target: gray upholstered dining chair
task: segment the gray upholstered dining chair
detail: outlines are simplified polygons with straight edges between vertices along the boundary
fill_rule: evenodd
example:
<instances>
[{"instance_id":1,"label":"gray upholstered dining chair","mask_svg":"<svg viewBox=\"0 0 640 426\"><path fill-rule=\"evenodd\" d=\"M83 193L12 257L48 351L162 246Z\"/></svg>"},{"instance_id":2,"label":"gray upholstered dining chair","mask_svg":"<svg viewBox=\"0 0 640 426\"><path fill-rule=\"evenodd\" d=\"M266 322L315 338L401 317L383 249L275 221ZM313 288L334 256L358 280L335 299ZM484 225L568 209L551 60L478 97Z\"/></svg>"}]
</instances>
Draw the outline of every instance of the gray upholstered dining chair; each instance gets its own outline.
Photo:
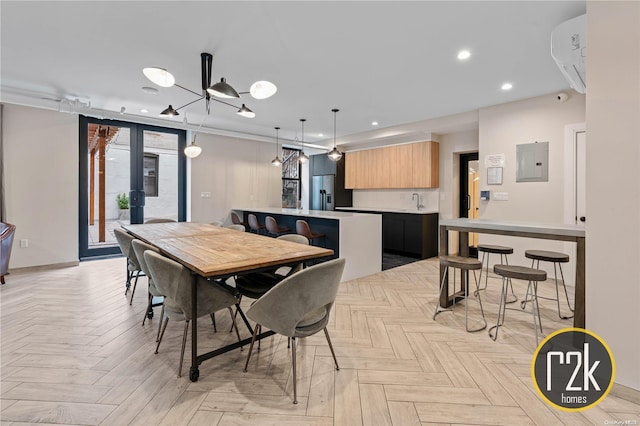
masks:
<instances>
[{"instance_id":1,"label":"gray upholstered dining chair","mask_svg":"<svg viewBox=\"0 0 640 426\"><path fill-rule=\"evenodd\" d=\"M153 297L160 297L164 298L164 296L154 283L144 257L144 253L149 250L159 254L159 250L155 247L135 238L132 242L132 246L140 265L141 269L148 278L148 301L147 308L144 314L142 325L144 325L147 318L151 319L153 316L153 307L158 305L153 305ZM159 340L160 328L164 314L164 303L162 303L162 309L156 337L156 342Z\"/></svg>"},{"instance_id":2,"label":"gray upholstered dining chair","mask_svg":"<svg viewBox=\"0 0 640 426\"><path fill-rule=\"evenodd\" d=\"M193 279L197 280L197 307L198 317L207 316L217 311L225 308L229 310L239 342L241 340L231 307L237 304L238 299L232 288L224 286L217 282L209 281L203 278L192 275L190 271L180 264L155 252L148 250L143 254L154 283L161 293L165 295L163 324L155 353L157 353L169 320L185 321L185 325L178 374L181 378L182 367L189 323L193 319L192 303L191 299Z\"/></svg>"},{"instance_id":3,"label":"gray upholstered dining chair","mask_svg":"<svg viewBox=\"0 0 640 426\"><path fill-rule=\"evenodd\" d=\"M131 281L135 274L135 279L131 295L130 306L132 303L137 284L138 279L142 272L139 262L135 253L132 248L132 242L135 238L126 232L118 228L114 228L114 234L122 253L124 254L127 259L127 274L125 294L126 295L131 285Z\"/></svg>"},{"instance_id":4,"label":"gray upholstered dining chair","mask_svg":"<svg viewBox=\"0 0 640 426\"><path fill-rule=\"evenodd\" d=\"M340 370L338 364L328 332L326 328L328 322L331 309L335 301L345 264L345 259L334 259L305 269L286 278L253 303L245 315L257 323L256 324L244 371L247 371L253 347L259 328L263 326L277 333L291 338L293 378L293 388L294 392L293 403L297 405L296 360L296 338L306 337L323 330L330 348L335 364L336 370Z\"/></svg>"},{"instance_id":5,"label":"gray upholstered dining chair","mask_svg":"<svg viewBox=\"0 0 640 426\"><path fill-rule=\"evenodd\" d=\"M246 230L245 226L243 225L237 224L234 224L226 226L227 229L235 230L236 231L245 232Z\"/></svg>"}]
</instances>

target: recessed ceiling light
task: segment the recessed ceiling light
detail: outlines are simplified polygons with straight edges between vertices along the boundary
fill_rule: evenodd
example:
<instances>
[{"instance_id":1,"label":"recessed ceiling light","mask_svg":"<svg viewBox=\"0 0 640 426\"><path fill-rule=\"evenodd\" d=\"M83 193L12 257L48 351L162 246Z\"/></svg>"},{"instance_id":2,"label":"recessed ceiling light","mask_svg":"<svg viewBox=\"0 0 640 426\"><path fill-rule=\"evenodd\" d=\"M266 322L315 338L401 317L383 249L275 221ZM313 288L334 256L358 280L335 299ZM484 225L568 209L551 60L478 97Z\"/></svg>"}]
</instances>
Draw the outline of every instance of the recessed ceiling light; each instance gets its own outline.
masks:
<instances>
[{"instance_id":1,"label":"recessed ceiling light","mask_svg":"<svg viewBox=\"0 0 640 426\"><path fill-rule=\"evenodd\" d=\"M148 113L148 110L146 109L141 109L140 112L143 113Z\"/></svg>"},{"instance_id":2,"label":"recessed ceiling light","mask_svg":"<svg viewBox=\"0 0 640 426\"><path fill-rule=\"evenodd\" d=\"M158 92L159 91L155 88L146 86L141 88L143 92L147 93L148 94L157 94Z\"/></svg>"},{"instance_id":3,"label":"recessed ceiling light","mask_svg":"<svg viewBox=\"0 0 640 426\"><path fill-rule=\"evenodd\" d=\"M505 91L510 90L512 89L513 85L511 83L507 82L502 84L501 89Z\"/></svg>"},{"instance_id":4,"label":"recessed ceiling light","mask_svg":"<svg viewBox=\"0 0 640 426\"><path fill-rule=\"evenodd\" d=\"M376 126L380 124L376 121L372 121L371 125Z\"/></svg>"},{"instance_id":5,"label":"recessed ceiling light","mask_svg":"<svg viewBox=\"0 0 640 426\"><path fill-rule=\"evenodd\" d=\"M324 136L323 133L318 133L318 137L323 137Z\"/></svg>"},{"instance_id":6,"label":"recessed ceiling light","mask_svg":"<svg viewBox=\"0 0 640 426\"><path fill-rule=\"evenodd\" d=\"M464 60L468 59L471 55L470 51L468 50L462 50L458 52L457 58L460 60Z\"/></svg>"}]
</instances>

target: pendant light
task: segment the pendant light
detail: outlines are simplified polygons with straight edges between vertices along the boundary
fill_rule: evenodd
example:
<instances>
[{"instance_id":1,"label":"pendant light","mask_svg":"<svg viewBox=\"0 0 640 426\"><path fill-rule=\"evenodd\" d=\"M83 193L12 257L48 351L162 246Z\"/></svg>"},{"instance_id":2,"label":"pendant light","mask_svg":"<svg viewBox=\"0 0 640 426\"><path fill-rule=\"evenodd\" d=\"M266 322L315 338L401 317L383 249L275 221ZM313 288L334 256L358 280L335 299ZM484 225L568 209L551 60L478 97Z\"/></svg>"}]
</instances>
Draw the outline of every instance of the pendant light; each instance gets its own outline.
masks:
<instances>
[{"instance_id":1,"label":"pendant light","mask_svg":"<svg viewBox=\"0 0 640 426\"><path fill-rule=\"evenodd\" d=\"M278 167L282 165L282 162L278 155L279 151L279 131L280 127L273 127L276 131L276 157L272 160L271 164L274 166Z\"/></svg>"},{"instance_id":2,"label":"pendant light","mask_svg":"<svg viewBox=\"0 0 640 426\"><path fill-rule=\"evenodd\" d=\"M343 154L337 149L336 142L336 116L338 111L339 113L339 109L331 109L334 114L334 143L333 148L328 154L329 159L333 161L338 161L341 159Z\"/></svg>"},{"instance_id":3,"label":"pendant light","mask_svg":"<svg viewBox=\"0 0 640 426\"><path fill-rule=\"evenodd\" d=\"M184 148L184 154L189 158L195 158L199 156L202 152L202 148L195 144L196 138L197 135L204 122L204 118L196 131L193 135L191 144ZM184 125L187 126L188 124L186 114L184 120Z\"/></svg>"},{"instance_id":4,"label":"pendant light","mask_svg":"<svg viewBox=\"0 0 640 426\"><path fill-rule=\"evenodd\" d=\"M306 120L306 119L303 118L299 120L302 124L301 143L301 152L298 159L300 163L306 163L309 159L309 158L304 152L304 124Z\"/></svg>"}]
</instances>

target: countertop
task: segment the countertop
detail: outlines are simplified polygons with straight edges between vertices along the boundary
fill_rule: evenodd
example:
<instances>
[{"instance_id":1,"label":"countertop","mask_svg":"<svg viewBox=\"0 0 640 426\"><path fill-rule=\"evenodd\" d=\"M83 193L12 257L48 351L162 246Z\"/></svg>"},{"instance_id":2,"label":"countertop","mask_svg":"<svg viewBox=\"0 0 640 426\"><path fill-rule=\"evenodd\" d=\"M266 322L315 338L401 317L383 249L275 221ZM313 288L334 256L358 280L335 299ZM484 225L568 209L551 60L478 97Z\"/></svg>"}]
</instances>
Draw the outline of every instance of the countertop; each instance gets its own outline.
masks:
<instances>
[{"instance_id":1,"label":"countertop","mask_svg":"<svg viewBox=\"0 0 640 426\"><path fill-rule=\"evenodd\" d=\"M303 217L309 217L327 219L333 219L337 220L355 218L355 217L372 216L371 214L341 211L328 211L288 209L282 208L260 207L256 207L254 208L235 208L232 210L239 211L256 212L261 213L285 215Z\"/></svg>"},{"instance_id":2,"label":"countertop","mask_svg":"<svg viewBox=\"0 0 640 426\"><path fill-rule=\"evenodd\" d=\"M438 210L428 209L422 209L418 210L414 208L410 209L386 208L362 207L336 207L336 210L347 211L368 211L372 212L393 213L400 213L423 214L439 214Z\"/></svg>"},{"instance_id":3,"label":"countertop","mask_svg":"<svg viewBox=\"0 0 640 426\"><path fill-rule=\"evenodd\" d=\"M558 235L576 237L585 237L585 228L579 225L569 224L546 223L532 222L524 222L506 220L482 219L455 218L453 219L440 219L440 226L455 226L481 230L485 229L516 232L527 232L535 234L541 234Z\"/></svg>"}]
</instances>

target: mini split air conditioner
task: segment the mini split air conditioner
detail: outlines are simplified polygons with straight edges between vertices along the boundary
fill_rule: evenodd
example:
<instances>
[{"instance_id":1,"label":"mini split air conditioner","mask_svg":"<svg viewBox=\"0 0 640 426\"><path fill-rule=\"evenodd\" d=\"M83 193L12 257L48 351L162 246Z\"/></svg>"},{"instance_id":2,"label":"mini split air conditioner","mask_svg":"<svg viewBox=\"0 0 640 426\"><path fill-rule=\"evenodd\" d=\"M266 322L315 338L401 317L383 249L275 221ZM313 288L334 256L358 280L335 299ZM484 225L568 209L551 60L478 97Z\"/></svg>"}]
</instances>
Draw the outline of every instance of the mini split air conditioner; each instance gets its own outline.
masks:
<instances>
[{"instance_id":1,"label":"mini split air conditioner","mask_svg":"<svg viewBox=\"0 0 640 426\"><path fill-rule=\"evenodd\" d=\"M564 22L556 27L551 34L551 54L563 74L574 90L582 94L586 93L586 14Z\"/></svg>"}]
</instances>

